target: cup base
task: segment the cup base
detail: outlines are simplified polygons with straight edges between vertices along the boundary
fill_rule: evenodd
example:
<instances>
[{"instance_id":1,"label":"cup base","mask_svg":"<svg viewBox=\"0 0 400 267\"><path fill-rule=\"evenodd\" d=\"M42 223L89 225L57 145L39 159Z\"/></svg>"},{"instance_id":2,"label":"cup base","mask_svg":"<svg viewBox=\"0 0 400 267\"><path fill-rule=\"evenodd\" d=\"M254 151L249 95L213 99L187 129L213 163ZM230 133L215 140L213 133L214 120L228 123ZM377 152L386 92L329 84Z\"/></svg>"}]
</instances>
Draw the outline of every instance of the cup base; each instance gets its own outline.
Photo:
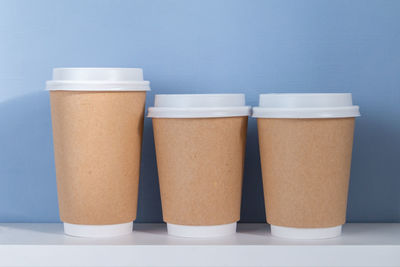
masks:
<instances>
[{"instance_id":1,"label":"cup base","mask_svg":"<svg viewBox=\"0 0 400 267\"><path fill-rule=\"evenodd\" d=\"M64 233L67 235L79 237L101 238L106 237L111 237L129 234L132 232L133 222L118 224L106 225L84 225L76 224L64 223Z\"/></svg>"},{"instance_id":2,"label":"cup base","mask_svg":"<svg viewBox=\"0 0 400 267\"><path fill-rule=\"evenodd\" d=\"M181 237L200 238L208 238L224 236L228 235L232 235L236 233L236 229L237 223L219 225L203 226L179 225L167 223L167 229L169 235Z\"/></svg>"},{"instance_id":3,"label":"cup base","mask_svg":"<svg viewBox=\"0 0 400 267\"><path fill-rule=\"evenodd\" d=\"M341 235L342 229L342 225L337 226L333 227L323 228L298 228L279 226L271 225L271 235L277 237L293 239L322 239L333 238Z\"/></svg>"}]
</instances>

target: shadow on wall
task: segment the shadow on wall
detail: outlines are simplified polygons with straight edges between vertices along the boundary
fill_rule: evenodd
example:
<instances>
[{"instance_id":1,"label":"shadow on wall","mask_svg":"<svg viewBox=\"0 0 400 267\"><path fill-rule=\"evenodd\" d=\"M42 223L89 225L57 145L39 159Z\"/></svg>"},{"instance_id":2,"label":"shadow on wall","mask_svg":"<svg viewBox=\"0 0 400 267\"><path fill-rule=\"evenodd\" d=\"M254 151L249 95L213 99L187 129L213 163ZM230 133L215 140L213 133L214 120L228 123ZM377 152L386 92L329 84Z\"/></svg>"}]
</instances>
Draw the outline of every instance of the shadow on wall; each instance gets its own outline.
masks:
<instances>
[{"instance_id":1,"label":"shadow on wall","mask_svg":"<svg viewBox=\"0 0 400 267\"><path fill-rule=\"evenodd\" d=\"M374 117L373 112L366 111L361 110L362 116L356 119L355 136L353 150L352 164L347 215L348 222L400 222L400 164L399 160L400 146L400 135L399 126L391 120L385 120L379 117Z\"/></svg>"},{"instance_id":2,"label":"shadow on wall","mask_svg":"<svg viewBox=\"0 0 400 267\"><path fill-rule=\"evenodd\" d=\"M29 94L0 103L0 222L59 222L52 137L50 106L48 92L43 91L37 93ZM161 222L162 218L160 197L152 125L151 119L145 117L143 141L137 222ZM258 153L251 153L258 150L258 145L255 121L250 119L249 124L245 170L242 210L242 221L249 222L263 221L265 217L264 213L261 180Z\"/></svg>"},{"instance_id":3,"label":"shadow on wall","mask_svg":"<svg viewBox=\"0 0 400 267\"><path fill-rule=\"evenodd\" d=\"M49 93L43 91L22 96L0 103L0 222L59 222L58 204L53 149ZM143 154L141 169L141 177L139 198L138 217L138 222L162 222L160 201L151 122L150 118L145 120Z\"/></svg>"},{"instance_id":4,"label":"shadow on wall","mask_svg":"<svg viewBox=\"0 0 400 267\"><path fill-rule=\"evenodd\" d=\"M50 107L48 93L44 91L27 95L0 103L0 222L54 222L59 221L51 126ZM348 222L400 222L400 165L398 161L398 154L400 150L400 133L397 126L391 121L372 117L364 112L362 117L356 120L355 138L348 210ZM145 118L137 222L162 222L160 197L151 119ZM249 123L244 174L243 195L241 218L241 222L265 222L264 204L258 146L256 119L249 118Z\"/></svg>"},{"instance_id":5,"label":"shadow on wall","mask_svg":"<svg viewBox=\"0 0 400 267\"><path fill-rule=\"evenodd\" d=\"M160 195L155 150L154 139L151 119L145 117L144 122L142 153L139 188L138 205L138 210L136 222L162 222L162 215ZM147 97L148 100L151 97Z\"/></svg>"},{"instance_id":6,"label":"shadow on wall","mask_svg":"<svg viewBox=\"0 0 400 267\"><path fill-rule=\"evenodd\" d=\"M136 222L162 222L162 213L155 152L154 139L151 119L145 118L143 141L143 146L141 168L141 175L139 189L138 213ZM259 162L258 143L258 137L257 133L256 120L249 118L249 124L247 136L246 153L244 173L243 191L241 209L241 222L265 222L264 201L261 174L261 167Z\"/></svg>"},{"instance_id":7,"label":"shadow on wall","mask_svg":"<svg viewBox=\"0 0 400 267\"><path fill-rule=\"evenodd\" d=\"M249 117L248 126L245 161L242 199L241 216L241 222L247 222L251 223L260 222L265 222L265 212L263 190L259 152L259 148L257 128L257 120L253 118Z\"/></svg>"},{"instance_id":8,"label":"shadow on wall","mask_svg":"<svg viewBox=\"0 0 400 267\"><path fill-rule=\"evenodd\" d=\"M0 103L0 222L51 222L58 221L58 209L54 163L53 159L52 136L49 97L47 92L43 91L37 93L29 94Z\"/></svg>"},{"instance_id":9,"label":"shadow on wall","mask_svg":"<svg viewBox=\"0 0 400 267\"><path fill-rule=\"evenodd\" d=\"M150 118L145 118L143 138L143 146L141 168L141 175L139 189L138 213L136 222L162 222L162 212L158 179L152 122ZM256 120L249 118L249 124L247 136L246 153L244 172L243 192L241 210L241 222L261 222L265 221L264 202L261 175L261 167L259 163L258 140L256 124ZM153 98L150 95L148 99Z\"/></svg>"}]
</instances>

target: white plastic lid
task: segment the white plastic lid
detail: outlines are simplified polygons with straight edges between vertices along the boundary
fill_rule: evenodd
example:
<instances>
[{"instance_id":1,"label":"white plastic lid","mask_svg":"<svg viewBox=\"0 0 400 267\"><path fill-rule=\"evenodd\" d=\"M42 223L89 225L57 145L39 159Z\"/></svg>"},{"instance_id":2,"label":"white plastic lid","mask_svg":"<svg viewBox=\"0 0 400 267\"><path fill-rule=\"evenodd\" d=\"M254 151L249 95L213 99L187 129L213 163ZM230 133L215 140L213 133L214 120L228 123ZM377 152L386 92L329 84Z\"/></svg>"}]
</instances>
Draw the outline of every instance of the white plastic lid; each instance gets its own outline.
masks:
<instances>
[{"instance_id":1,"label":"white plastic lid","mask_svg":"<svg viewBox=\"0 0 400 267\"><path fill-rule=\"evenodd\" d=\"M53 71L53 80L46 82L46 89L53 91L59 90L76 91L146 91L150 90L149 81L143 81L143 71L139 68L55 68Z\"/></svg>"},{"instance_id":2,"label":"white plastic lid","mask_svg":"<svg viewBox=\"0 0 400 267\"><path fill-rule=\"evenodd\" d=\"M249 106L245 106L245 94L161 94L155 96L155 106L148 109L148 117L161 118L198 118L221 117L226 117L249 116L251 109Z\"/></svg>"},{"instance_id":3,"label":"white plastic lid","mask_svg":"<svg viewBox=\"0 0 400 267\"><path fill-rule=\"evenodd\" d=\"M356 117L360 116L359 110L358 106L352 105L352 93L306 93L302 94L261 94L259 100L259 107L253 107L253 117L260 118L331 118L352 117Z\"/></svg>"}]
</instances>

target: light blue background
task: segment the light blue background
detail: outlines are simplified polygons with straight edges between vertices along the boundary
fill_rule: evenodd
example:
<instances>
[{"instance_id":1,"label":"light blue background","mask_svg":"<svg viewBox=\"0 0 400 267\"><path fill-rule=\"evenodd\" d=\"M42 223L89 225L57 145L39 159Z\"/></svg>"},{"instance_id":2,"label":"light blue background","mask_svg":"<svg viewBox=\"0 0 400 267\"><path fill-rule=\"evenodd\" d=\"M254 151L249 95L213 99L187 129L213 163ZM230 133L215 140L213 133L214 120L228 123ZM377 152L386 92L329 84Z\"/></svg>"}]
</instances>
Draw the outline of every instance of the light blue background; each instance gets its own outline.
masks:
<instances>
[{"instance_id":1,"label":"light blue background","mask_svg":"<svg viewBox=\"0 0 400 267\"><path fill-rule=\"evenodd\" d=\"M360 106L362 117L357 119L356 126L348 212L348 220L354 222L400 222L400 106L400 1L100 1L0 1L0 222L58 222L58 212L48 94L43 91L45 80L50 80L52 67L143 67L146 80L151 80L152 92L148 95L147 106L153 105L154 93L246 93L248 105L257 105L258 93L279 92L352 92L354 103ZM145 122L138 218L141 222L162 221L151 121L146 118ZM256 127L256 120L250 119L249 124L242 213L242 222L264 221L264 209Z\"/></svg>"}]
</instances>

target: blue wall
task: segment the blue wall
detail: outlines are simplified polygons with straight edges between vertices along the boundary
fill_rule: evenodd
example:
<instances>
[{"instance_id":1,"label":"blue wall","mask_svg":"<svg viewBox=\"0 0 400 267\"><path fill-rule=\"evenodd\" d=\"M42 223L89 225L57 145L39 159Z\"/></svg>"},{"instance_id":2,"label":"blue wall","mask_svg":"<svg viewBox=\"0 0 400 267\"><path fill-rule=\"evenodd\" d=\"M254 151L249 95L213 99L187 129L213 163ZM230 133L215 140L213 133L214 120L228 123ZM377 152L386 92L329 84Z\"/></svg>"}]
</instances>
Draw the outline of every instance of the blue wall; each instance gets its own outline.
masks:
<instances>
[{"instance_id":1,"label":"blue wall","mask_svg":"<svg viewBox=\"0 0 400 267\"><path fill-rule=\"evenodd\" d=\"M352 92L354 101L360 108L363 116L357 119L347 220L355 222L400 222L400 1L185 1L4 1L0 1L0 222L58 222L58 212L48 94L43 91L45 80L50 80L52 67L143 67L146 80L151 80L152 91L148 96L147 106L153 105L154 93L191 93L246 92L248 105L257 105L258 93L275 92ZM151 121L145 119L144 144L140 189L138 219L142 222L162 220ZM250 119L249 124L242 215L242 221L265 221L255 119Z\"/></svg>"}]
</instances>

